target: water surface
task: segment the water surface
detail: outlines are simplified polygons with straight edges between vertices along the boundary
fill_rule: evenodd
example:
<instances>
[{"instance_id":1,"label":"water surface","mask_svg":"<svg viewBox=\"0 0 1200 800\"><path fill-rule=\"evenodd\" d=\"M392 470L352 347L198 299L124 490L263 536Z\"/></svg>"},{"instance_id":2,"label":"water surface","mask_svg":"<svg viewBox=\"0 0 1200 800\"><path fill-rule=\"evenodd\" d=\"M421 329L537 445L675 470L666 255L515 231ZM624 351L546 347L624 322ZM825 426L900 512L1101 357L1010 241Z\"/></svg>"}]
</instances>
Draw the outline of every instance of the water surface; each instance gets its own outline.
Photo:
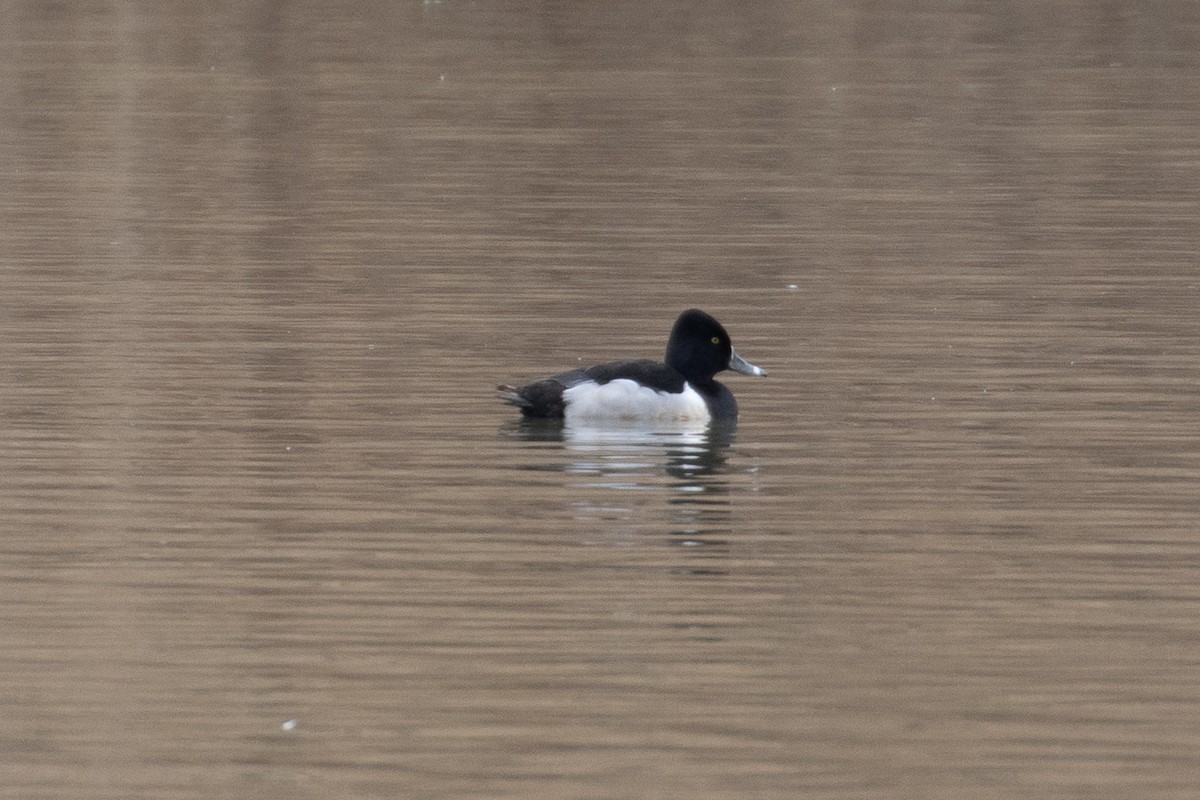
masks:
<instances>
[{"instance_id":1,"label":"water surface","mask_svg":"<svg viewBox=\"0 0 1200 800\"><path fill-rule=\"evenodd\" d=\"M1200 208L1200 14L1192 2L875 4L479 3L447 1L370 6L12 5L0 38L0 449L0 796L18 798L933 798L1193 798L1200 781L1200 605L1197 213ZM736 431L612 434L522 425L491 389L614 357L657 357L676 314L693 305L712 311L768 379L728 378L743 411Z\"/></svg>"}]
</instances>

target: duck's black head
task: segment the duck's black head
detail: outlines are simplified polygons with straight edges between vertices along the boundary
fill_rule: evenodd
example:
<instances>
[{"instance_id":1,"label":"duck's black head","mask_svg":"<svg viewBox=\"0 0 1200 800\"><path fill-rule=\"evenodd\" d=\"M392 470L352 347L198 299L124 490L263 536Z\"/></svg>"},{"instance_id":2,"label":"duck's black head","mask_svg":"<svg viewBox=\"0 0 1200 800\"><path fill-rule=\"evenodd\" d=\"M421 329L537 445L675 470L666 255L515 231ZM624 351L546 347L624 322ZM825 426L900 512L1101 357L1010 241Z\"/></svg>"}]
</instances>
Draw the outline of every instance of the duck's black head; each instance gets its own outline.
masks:
<instances>
[{"instance_id":1,"label":"duck's black head","mask_svg":"<svg viewBox=\"0 0 1200 800\"><path fill-rule=\"evenodd\" d=\"M729 369L748 375L761 376L767 374L764 370L745 361L733 349L729 335L717 320L702 310L690 309L681 314L671 332L667 346L665 362L692 383L709 383L718 372Z\"/></svg>"}]
</instances>

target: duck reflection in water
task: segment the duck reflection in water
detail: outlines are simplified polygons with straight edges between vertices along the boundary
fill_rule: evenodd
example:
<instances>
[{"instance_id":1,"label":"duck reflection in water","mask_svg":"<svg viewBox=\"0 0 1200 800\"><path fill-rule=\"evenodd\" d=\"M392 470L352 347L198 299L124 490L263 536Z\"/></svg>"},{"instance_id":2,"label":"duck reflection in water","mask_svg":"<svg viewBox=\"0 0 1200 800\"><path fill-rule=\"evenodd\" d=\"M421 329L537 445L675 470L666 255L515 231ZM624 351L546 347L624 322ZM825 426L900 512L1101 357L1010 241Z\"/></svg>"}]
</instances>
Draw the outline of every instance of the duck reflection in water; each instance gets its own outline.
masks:
<instances>
[{"instance_id":1,"label":"duck reflection in water","mask_svg":"<svg viewBox=\"0 0 1200 800\"><path fill-rule=\"evenodd\" d=\"M713 568L710 558L727 553L733 532L733 494L728 456L737 428L733 419L664 431L661 423L651 427L624 426L586 427L555 420L525 418L505 425L501 434L538 445L544 453L556 452L564 457L543 459L537 465L525 464L524 469L559 472L568 477L564 485L586 490L572 501L571 517L592 532L599 523L605 540L651 532L669 536L673 544L686 549L690 556L671 570L688 574L725 574L725 568ZM665 490L666 514L649 492ZM561 444L547 452L544 445Z\"/></svg>"},{"instance_id":2,"label":"duck reflection in water","mask_svg":"<svg viewBox=\"0 0 1200 800\"><path fill-rule=\"evenodd\" d=\"M563 471L577 473L616 473L659 465L664 466L666 474L681 481L689 481L724 474L727 458L726 451L735 442L736 420L720 420L664 426L661 422L649 427L636 424L598 426L576 425L561 419L523 418L505 424L501 435L529 442L563 443L566 452L589 456L586 460L563 466ZM696 486L695 491L709 491L705 486Z\"/></svg>"}]
</instances>

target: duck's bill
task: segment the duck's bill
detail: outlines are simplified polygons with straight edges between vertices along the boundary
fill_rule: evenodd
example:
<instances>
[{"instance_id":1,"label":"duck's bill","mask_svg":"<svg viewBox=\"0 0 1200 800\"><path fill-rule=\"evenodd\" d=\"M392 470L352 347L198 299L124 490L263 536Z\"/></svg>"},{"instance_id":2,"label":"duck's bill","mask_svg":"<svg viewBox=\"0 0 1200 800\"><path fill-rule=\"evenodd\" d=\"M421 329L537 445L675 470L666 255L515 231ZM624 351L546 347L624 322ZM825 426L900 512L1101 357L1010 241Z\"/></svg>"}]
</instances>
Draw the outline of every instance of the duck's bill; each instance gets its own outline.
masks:
<instances>
[{"instance_id":1,"label":"duck's bill","mask_svg":"<svg viewBox=\"0 0 1200 800\"><path fill-rule=\"evenodd\" d=\"M764 376L768 373L763 369L748 362L734 351L732 351L728 369L736 372L752 376Z\"/></svg>"}]
</instances>

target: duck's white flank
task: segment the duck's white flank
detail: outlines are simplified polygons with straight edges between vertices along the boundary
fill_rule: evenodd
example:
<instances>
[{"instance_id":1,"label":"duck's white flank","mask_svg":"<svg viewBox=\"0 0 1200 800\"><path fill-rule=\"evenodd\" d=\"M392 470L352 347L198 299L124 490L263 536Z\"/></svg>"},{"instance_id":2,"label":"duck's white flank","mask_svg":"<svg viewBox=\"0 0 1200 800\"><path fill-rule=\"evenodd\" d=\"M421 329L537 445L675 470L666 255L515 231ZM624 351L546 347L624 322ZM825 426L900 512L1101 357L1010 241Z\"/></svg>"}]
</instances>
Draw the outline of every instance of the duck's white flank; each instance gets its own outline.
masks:
<instances>
[{"instance_id":1,"label":"duck's white flank","mask_svg":"<svg viewBox=\"0 0 1200 800\"><path fill-rule=\"evenodd\" d=\"M563 396L566 403L565 416L567 420L586 420L707 421L711 416L704 398L686 382L682 393L662 392L639 384L631 379L617 379L602 385L588 382L564 390Z\"/></svg>"}]
</instances>

